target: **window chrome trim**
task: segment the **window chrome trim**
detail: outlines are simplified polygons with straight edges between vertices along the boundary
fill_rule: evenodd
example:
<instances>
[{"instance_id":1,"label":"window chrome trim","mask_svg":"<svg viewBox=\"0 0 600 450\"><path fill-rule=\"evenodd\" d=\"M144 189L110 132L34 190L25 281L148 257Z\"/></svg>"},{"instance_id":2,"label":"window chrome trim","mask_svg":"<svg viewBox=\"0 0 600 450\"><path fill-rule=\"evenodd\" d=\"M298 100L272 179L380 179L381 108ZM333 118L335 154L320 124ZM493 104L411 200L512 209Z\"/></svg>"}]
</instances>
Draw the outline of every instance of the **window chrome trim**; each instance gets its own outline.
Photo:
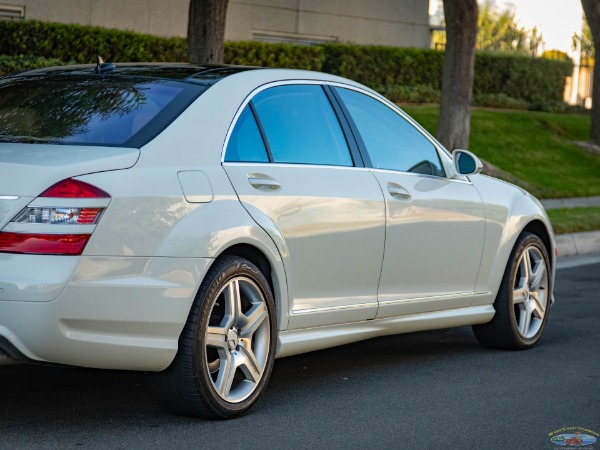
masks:
<instances>
[{"instance_id":1,"label":"window chrome trim","mask_svg":"<svg viewBox=\"0 0 600 450\"><path fill-rule=\"evenodd\" d=\"M324 86L329 83L325 80L290 79L288 80L281 80L266 83L256 88L249 93L236 112L226 134L221 155L221 164L227 163L224 160L227 147L232 133L244 109L256 95L265 90L273 87L289 85L313 85ZM296 164L292 164L295 166L300 165L312 167L316 167L312 165L304 163L300 163ZM355 166L325 166L328 167L339 167L350 168ZM353 158L350 148L348 150L352 160ZM337 114L332 106L334 113L338 119ZM277 163L264 163L267 164L279 164ZM244 164L248 164L250 163L239 162ZM342 128L341 123L339 128ZM227 162L228 164L233 162Z\"/></svg>"},{"instance_id":2,"label":"window chrome trim","mask_svg":"<svg viewBox=\"0 0 600 450\"><path fill-rule=\"evenodd\" d=\"M302 168L329 169L348 170L350 169L355 170L366 171L370 171L370 169L366 167L347 166L331 165L316 164L300 163L272 163L266 162L262 163L258 162L243 162L226 161L222 162L223 167L232 166L262 167L266 166L270 168L278 167L289 168L296 168L300 167Z\"/></svg>"},{"instance_id":3,"label":"window chrome trim","mask_svg":"<svg viewBox=\"0 0 600 450\"><path fill-rule=\"evenodd\" d=\"M370 168L371 172L383 173L387 173L395 175L404 175L423 178L427 178L437 180L442 180L445 182L455 182L459 183L472 185L472 182L467 178L463 179L447 177L442 177L434 175L422 174L411 172L406 172L397 170L389 169Z\"/></svg>"},{"instance_id":4,"label":"window chrome trim","mask_svg":"<svg viewBox=\"0 0 600 450\"><path fill-rule=\"evenodd\" d=\"M389 107L401 117L416 128L434 147L438 154L441 163L446 173L444 177L436 176L439 179L445 179L453 181L460 181L470 183L466 176L461 175L457 178L453 177L454 171L452 167L452 160L451 153L440 143L423 127L398 106L377 92L370 89L351 84L347 84L335 81L327 81L324 83L329 86L342 88L352 90L370 97ZM396 173L410 173L398 170L388 169Z\"/></svg>"},{"instance_id":5,"label":"window chrome trim","mask_svg":"<svg viewBox=\"0 0 600 450\"><path fill-rule=\"evenodd\" d=\"M336 306L330 307L312 308L296 310L292 310L292 315L298 315L318 313L323 313L340 311L345 310L352 310L356 309L377 307L380 304L377 302L370 302L366 303L347 305Z\"/></svg>"},{"instance_id":6,"label":"window chrome trim","mask_svg":"<svg viewBox=\"0 0 600 450\"><path fill-rule=\"evenodd\" d=\"M433 296L421 297L415 297L399 299L382 301L378 303L380 307L385 306L401 304L426 301L429 300L436 300L459 299L471 297L478 297L491 294L491 292L459 292L461 293L445 294L437 295Z\"/></svg>"}]
</instances>

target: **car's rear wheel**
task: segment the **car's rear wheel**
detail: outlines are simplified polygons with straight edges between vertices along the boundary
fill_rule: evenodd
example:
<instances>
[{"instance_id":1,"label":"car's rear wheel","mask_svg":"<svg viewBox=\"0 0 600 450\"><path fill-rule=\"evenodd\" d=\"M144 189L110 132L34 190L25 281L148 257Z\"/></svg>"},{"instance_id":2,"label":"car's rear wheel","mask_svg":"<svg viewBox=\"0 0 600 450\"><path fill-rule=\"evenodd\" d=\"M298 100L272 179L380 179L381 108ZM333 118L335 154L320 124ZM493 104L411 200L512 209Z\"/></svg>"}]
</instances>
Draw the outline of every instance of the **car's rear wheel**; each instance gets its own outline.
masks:
<instances>
[{"instance_id":1,"label":"car's rear wheel","mask_svg":"<svg viewBox=\"0 0 600 450\"><path fill-rule=\"evenodd\" d=\"M496 314L491 322L473 327L477 339L485 346L508 349L528 349L537 343L541 337L547 321L550 303L551 281L549 260L545 246L539 237L533 234L526 232L520 235L514 247L505 271L495 303Z\"/></svg>"},{"instance_id":2,"label":"car's rear wheel","mask_svg":"<svg viewBox=\"0 0 600 450\"><path fill-rule=\"evenodd\" d=\"M272 370L274 359L276 330L273 295L265 277L255 265L243 258L225 255L214 263L201 286L180 339L178 353L172 364L163 372L149 375L149 381L163 407L176 413L215 419L233 418L245 414L256 401L266 386Z\"/></svg>"}]
</instances>

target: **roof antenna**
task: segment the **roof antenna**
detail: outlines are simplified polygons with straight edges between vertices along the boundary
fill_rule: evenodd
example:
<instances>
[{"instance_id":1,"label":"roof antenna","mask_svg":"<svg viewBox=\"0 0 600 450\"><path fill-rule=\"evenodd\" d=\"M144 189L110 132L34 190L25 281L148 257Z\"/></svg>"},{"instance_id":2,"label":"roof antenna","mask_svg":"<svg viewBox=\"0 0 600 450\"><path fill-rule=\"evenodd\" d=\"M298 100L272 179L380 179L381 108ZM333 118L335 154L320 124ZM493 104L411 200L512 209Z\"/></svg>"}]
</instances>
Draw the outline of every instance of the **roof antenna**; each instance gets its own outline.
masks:
<instances>
[{"instance_id":1,"label":"roof antenna","mask_svg":"<svg viewBox=\"0 0 600 450\"><path fill-rule=\"evenodd\" d=\"M102 57L101 56L97 56L97 63L95 68L95 72L99 74L108 72L113 71L116 67L116 65L112 63L105 63Z\"/></svg>"}]
</instances>

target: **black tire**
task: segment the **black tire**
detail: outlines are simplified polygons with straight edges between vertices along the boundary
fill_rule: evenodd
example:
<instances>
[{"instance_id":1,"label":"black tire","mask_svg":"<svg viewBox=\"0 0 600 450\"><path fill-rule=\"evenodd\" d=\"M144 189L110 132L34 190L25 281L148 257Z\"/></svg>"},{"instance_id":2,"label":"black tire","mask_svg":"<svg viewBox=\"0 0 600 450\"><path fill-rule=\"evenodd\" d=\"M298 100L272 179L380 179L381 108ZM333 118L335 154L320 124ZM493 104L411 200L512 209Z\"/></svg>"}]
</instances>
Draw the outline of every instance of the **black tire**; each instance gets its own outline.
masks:
<instances>
[{"instance_id":1,"label":"black tire","mask_svg":"<svg viewBox=\"0 0 600 450\"><path fill-rule=\"evenodd\" d=\"M550 296L552 279L548 255L545 247L539 236L525 232L518 237L507 264L494 305L496 312L492 320L485 324L473 326L474 333L479 342L486 347L505 349L528 349L532 347L538 342L542 335L547 322L550 303ZM526 257L528 258L530 271L527 267ZM527 325L527 316L529 316L529 325ZM532 286L536 281L538 286ZM533 268L530 264L534 261ZM537 266L538 272L534 271Z\"/></svg>"},{"instance_id":2,"label":"black tire","mask_svg":"<svg viewBox=\"0 0 600 450\"><path fill-rule=\"evenodd\" d=\"M170 366L162 372L148 374L147 378L150 386L162 407L176 414L214 419L229 419L243 415L252 407L266 387L273 367L276 344L276 326L273 294L265 277L255 265L244 258L233 256L223 256L217 260L209 270L197 294L185 326L180 337L178 353ZM213 332L211 341L207 335L208 326L213 331L229 330L225 337ZM217 342L216 337L225 339L213 347L208 342ZM230 306L237 302L240 306L239 311ZM253 331L252 318L259 324ZM246 361L237 367L239 361ZM265 310L267 315L261 319Z\"/></svg>"}]
</instances>

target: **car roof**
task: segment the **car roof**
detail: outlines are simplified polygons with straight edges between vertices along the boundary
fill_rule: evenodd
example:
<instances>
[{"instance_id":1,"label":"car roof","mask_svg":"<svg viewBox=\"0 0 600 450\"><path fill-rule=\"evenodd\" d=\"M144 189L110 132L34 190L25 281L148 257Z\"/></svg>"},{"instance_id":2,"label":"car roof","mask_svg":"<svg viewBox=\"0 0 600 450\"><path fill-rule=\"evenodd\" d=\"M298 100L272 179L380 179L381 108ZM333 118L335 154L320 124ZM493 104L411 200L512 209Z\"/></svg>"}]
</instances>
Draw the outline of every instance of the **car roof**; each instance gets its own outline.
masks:
<instances>
[{"instance_id":1,"label":"car roof","mask_svg":"<svg viewBox=\"0 0 600 450\"><path fill-rule=\"evenodd\" d=\"M31 70L9 75L2 78L28 77L35 76L51 76L118 77L162 79L188 83L210 87L219 81L230 77L239 80L240 76L244 77L248 75L259 84L285 79L310 80L324 82L336 82L358 86L370 90L364 86L351 80L327 73L296 69L233 65L220 65L208 64L202 65L186 63L163 63L132 62L126 63L105 64L113 66L108 70L97 71L97 64L55 66Z\"/></svg>"},{"instance_id":2,"label":"car roof","mask_svg":"<svg viewBox=\"0 0 600 450\"><path fill-rule=\"evenodd\" d=\"M98 71L95 64L58 66L32 70L12 75L9 77L36 76L80 76L125 77L165 79L204 85L211 85L228 76L250 70L262 69L260 67L225 65L200 65L185 63L118 63L110 64L111 68Z\"/></svg>"}]
</instances>

